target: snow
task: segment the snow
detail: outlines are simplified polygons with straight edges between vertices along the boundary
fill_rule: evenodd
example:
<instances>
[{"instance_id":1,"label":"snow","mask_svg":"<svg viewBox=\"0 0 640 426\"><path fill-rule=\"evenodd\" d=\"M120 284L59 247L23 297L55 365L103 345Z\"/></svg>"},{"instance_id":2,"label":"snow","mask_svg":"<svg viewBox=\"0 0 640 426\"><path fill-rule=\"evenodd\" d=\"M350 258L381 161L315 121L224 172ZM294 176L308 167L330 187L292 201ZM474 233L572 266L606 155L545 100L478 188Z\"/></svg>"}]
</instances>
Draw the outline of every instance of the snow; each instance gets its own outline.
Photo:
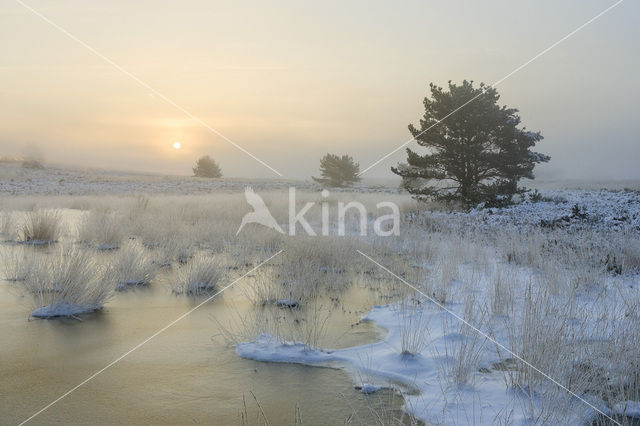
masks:
<instances>
[{"instance_id":1,"label":"snow","mask_svg":"<svg viewBox=\"0 0 640 426\"><path fill-rule=\"evenodd\" d=\"M368 395L391 383L404 392L406 410L427 423L442 424L493 424L498 416L510 411L513 424L531 424L529 412L525 408L529 403L528 396L505 386L505 370L510 369L510 355L486 339L479 337L480 349L471 370L469 380L462 384L456 384L449 369L454 365L456 350L474 332L470 330L464 331L459 327L460 323L449 313L430 303L421 303L417 309L408 314L400 308L400 302L382 306L376 306L364 317L364 321L373 321L387 332L380 342L345 349L327 350L312 348L298 342L283 342L263 334L253 341L238 344L236 350L241 357L266 362L293 363L316 366L340 367L350 372L354 381L361 384L364 376L369 382L355 388ZM418 321L428 324L428 344L419 353L409 354L402 352L403 324L408 320L408 315L414 315L413 324ZM567 398L566 405L558 403L559 417L556 421L568 424L582 424L595 416L596 412L577 399ZM630 402L625 406L616 406L614 411L631 415L638 412L640 403ZM508 333L503 329L494 326L492 337L502 344L508 345ZM446 308L457 315L464 316L464 304L448 304ZM589 401L604 412L609 412L601 401ZM541 404L544 397L535 395L532 399L533 404ZM550 384L554 391L563 392Z\"/></svg>"},{"instance_id":2,"label":"snow","mask_svg":"<svg viewBox=\"0 0 640 426\"><path fill-rule=\"evenodd\" d=\"M259 181L237 178L208 179L185 176L157 175L149 175L121 172L48 166L43 169L26 169L16 165L0 163L0 196L15 195L100 195L145 194L149 195L170 194L204 194L219 191L242 192L248 184L258 191L284 190L293 185L299 189L318 190L320 185L310 181L274 180L266 179ZM360 183L351 188L332 188L332 192L352 191L373 192L399 192L398 188L390 188L382 186Z\"/></svg>"},{"instance_id":3,"label":"snow","mask_svg":"<svg viewBox=\"0 0 640 426\"><path fill-rule=\"evenodd\" d=\"M100 251L108 251L117 250L119 247L116 245L106 243L98 246L97 249Z\"/></svg>"},{"instance_id":4,"label":"snow","mask_svg":"<svg viewBox=\"0 0 640 426\"><path fill-rule=\"evenodd\" d=\"M369 394L373 394L379 391L379 390L383 388L380 386L376 386L367 382L360 387L356 387L357 390L360 390L361 393L369 395Z\"/></svg>"},{"instance_id":5,"label":"snow","mask_svg":"<svg viewBox=\"0 0 640 426\"><path fill-rule=\"evenodd\" d=\"M619 415L623 415L635 418L640 418L640 402L632 401L627 401L623 403L619 403L614 406L614 413Z\"/></svg>"},{"instance_id":6,"label":"snow","mask_svg":"<svg viewBox=\"0 0 640 426\"><path fill-rule=\"evenodd\" d=\"M20 241L21 244L37 246L41 246L53 244L57 242L58 241L52 240L43 240L31 239L33 240L29 240L21 242Z\"/></svg>"},{"instance_id":7,"label":"snow","mask_svg":"<svg viewBox=\"0 0 640 426\"><path fill-rule=\"evenodd\" d=\"M116 287L117 290L123 290L127 288L134 287L142 287L147 286L150 284L148 280L140 279L128 279L120 281Z\"/></svg>"},{"instance_id":8,"label":"snow","mask_svg":"<svg viewBox=\"0 0 640 426\"><path fill-rule=\"evenodd\" d=\"M90 305L80 305L70 304L66 302L62 302L41 307L34 310L31 315L37 318L71 317L89 313L102 309L102 306Z\"/></svg>"},{"instance_id":9,"label":"snow","mask_svg":"<svg viewBox=\"0 0 640 426\"><path fill-rule=\"evenodd\" d=\"M276 301L276 306L284 308L291 308L289 309L298 308L299 306L299 302L295 300L291 299L282 299Z\"/></svg>"},{"instance_id":10,"label":"snow","mask_svg":"<svg viewBox=\"0 0 640 426\"><path fill-rule=\"evenodd\" d=\"M640 192L627 190L620 191L600 190L546 190L540 192L546 199L540 202L533 202L529 200L501 209L475 209L468 214L468 218L490 225L509 225L519 227L526 227L539 226L542 220L550 221L565 216L571 215L573 207L577 205L589 217L583 222L576 220L569 224L572 227L591 227L613 229L631 228L636 230L640 230ZM464 215L452 213L453 216Z\"/></svg>"},{"instance_id":11,"label":"snow","mask_svg":"<svg viewBox=\"0 0 640 426\"><path fill-rule=\"evenodd\" d=\"M235 349L240 356L258 361L344 368L358 385L357 389L364 394L374 393L390 384L404 393L407 411L428 423L443 424L493 424L498 416L509 419L513 424L533 424L528 408L530 401L534 406L549 405L542 395L535 394L531 398L506 386L505 377L512 365L511 355L485 339L459 326L460 322L445 310L423 300L421 304L408 314L416 322L424 322L427 342L411 353L403 352L403 337L407 316L400 303L373 307L363 320L374 322L385 331L380 341L366 345L336 350L313 348L299 342L286 342L264 334L252 341L238 344ZM540 191L542 200L535 202L525 196L525 201L508 207L488 209L478 208L465 212L427 211L415 209L403 219L417 223L433 224L458 230L468 228L492 231L503 228L537 231L548 224L570 230L617 231L620 236L640 236L640 192L630 190L550 189ZM41 195L198 194L219 191L242 191L249 183L258 190L283 190L293 185L301 189L318 190L317 186L308 182L278 181L249 182L239 179L214 180L172 176L149 176L56 168L41 170L13 169L8 172L0 167L0 196L43 194ZM615 290L602 293L620 299L611 303L602 299L597 303L585 293L584 304L588 309L574 323L589 330L589 322L606 315L598 309L624 305L620 300L637 300L639 284L637 276L612 277L608 285L615 285ZM550 424L585 424L596 412L576 398L565 403L558 402L559 419L548 418ZM464 383L456 383L452 371L456 364L456 352L472 335L478 337L481 348L472 362L468 378ZM40 307L31 314L37 318L70 317L98 310L103 306L83 306L62 303ZM603 401L588 401L607 413L640 417L640 402L626 401L607 408ZM481 329L502 345L511 348L508 332L492 317L492 323ZM346 191L398 193L397 189L359 185ZM465 317L464 303L447 303L446 308L460 317ZM451 284L451 291L457 292L469 283L460 281ZM295 300L284 299L276 301L279 306L294 306ZM480 291L488 291L488 280L477 285ZM132 280L122 282L120 286L139 284ZM415 268L432 268L416 261ZM534 276L532 271L519 271L526 276ZM578 206L580 215L573 214L574 206ZM514 294L522 294L522 289L513 288ZM625 314L612 311L612 316ZM521 305L514 308L517 313Z\"/></svg>"},{"instance_id":12,"label":"snow","mask_svg":"<svg viewBox=\"0 0 640 426\"><path fill-rule=\"evenodd\" d=\"M380 341L368 345L336 350L312 348L298 342L283 342L274 337L263 335L254 341L238 344L237 351L240 356L260 361L292 363L343 368L350 373L355 383L363 383L356 388L363 391L391 385L403 391L407 411L426 422L436 424L494 424L498 418L522 425L536 423L535 414L543 412L549 424L586 424L597 416L596 408L604 413L640 417L640 402L629 401L611 406L591 395L578 395L584 402L547 380L533 395L507 385L509 372L517 367L516 355L499 347L513 348L505 319L495 314L479 329L496 341L490 341L467 327L462 327L458 317L465 318L465 299L461 296L466 290L482 301L490 293L491 277L476 275L473 279L451 282L452 302L445 303L446 310L423 300L409 315L414 317L412 323L425 322L426 340L414 353L403 353L403 330L407 321L407 312L402 310L400 303L373 307L364 319L375 323L387 331ZM475 209L468 213L421 211L410 213L406 219L431 226L435 223L458 231L467 228L491 231L507 228L545 232L545 222L569 231L588 231L577 235L590 237L592 232L605 231L608 238L640 236L640 192L628 190L543 190L541 202L527 201L501 209ZM568 335L578 335L578 328L586 334L574 343L587 345L602 340L601 332L608 332L596 324L604 318L609 318L611 336L634 320L626 317L625 309L610 309L625 305L624 301L637 300L640 277L636 271L627 271L621 276L611 275L599 283L598 292L591 294L586 288L577 295L575 311L567 312L565 296L555 296L545 309L557 316L543 317L540 327L545 330L557 320L566 324ZM532 267L514 265L515 282L510 284L515 295L514 318L507 319L522 327L524 284L538 274ZM456 382L455 370L459 349L473 338L480 347L473 355L466 380ZM594 366L609 367L610 361L600 358L594 353L576 354L576 364L584 355ZM431 268L427 264L414 263L415 268Z\"/></svg>"},{"instance_id":13,"label":"snow","mask_svg":"<svg viewBox=\"0 0 640 426\"><path fill-rule=\"evenodd\" d=\"M329 362L340 359L335 357L331 352L327 352L320 350L312 349L301 343L281 342L267 335L262 334L255 341L239 343L236 348L237 353L244 358L260 361L287 363L297 363L309 365L315 365Z\"/></svg>"}]
</instances>

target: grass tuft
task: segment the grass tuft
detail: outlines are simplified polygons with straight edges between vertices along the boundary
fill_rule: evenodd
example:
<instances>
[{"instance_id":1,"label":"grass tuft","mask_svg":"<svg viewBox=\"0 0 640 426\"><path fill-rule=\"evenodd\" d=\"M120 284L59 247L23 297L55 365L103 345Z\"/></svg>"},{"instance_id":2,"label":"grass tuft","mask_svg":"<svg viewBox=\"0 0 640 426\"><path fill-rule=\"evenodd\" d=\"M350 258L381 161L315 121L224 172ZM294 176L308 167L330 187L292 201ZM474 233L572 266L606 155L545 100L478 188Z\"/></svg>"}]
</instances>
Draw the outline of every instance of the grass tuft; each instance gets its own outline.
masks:
<instances>
[{"instance_id":1,"label":"grass tuft","mask_svg":"<svg viewBox=\"0 0 640 426\"><path fill-rule=\"evenodd\" d=\"M22 240L27 243L34 244L43 244L55 242L59 236L61 221L61 216L56 210L38 210L27 213L26 219L19 232Z\"/></svg>"},{"instance_id":2,"label":"grass tuft","mask_svg":"<svg viewBox=\"0 0 640 426\"><path fill-rule=\"evenodd\" d=\"M97 265L94 258L90 253L76 249L59 248L51 255L44 257L37 257L31 269L24 280L24 288L32 295L37 307L32 313L32 316L41 318L62 317L71 317L101 309L113 293L114 287L104 280L104 270Z\"/></svg>"},{"instance_id":3,"label":"grass tuft","mask_svg":"<svg viewBox=\"0 0 640 426\"><path fill-rule=\"evenodd\" d=\"M116 253L110 266L109 272L116 284L116 290L120 291L139 286L148 286L153 278L156 267L146 253L143 247L136 243L132 242Z\"/></svg>"},{"instance_id":4,"label":"grass tuft","mask_svg":"<svg viewBox=\"0 0 640 426\"><path fill-rule=\"evenodd\" d=\"M218 290L218 281L222 278L224 269L218 260L208 256L198 254L191 260L178 268L175 278L172 281L173 291L178 294L200 295L212 293Z\"/></svg>"}]
</instances>

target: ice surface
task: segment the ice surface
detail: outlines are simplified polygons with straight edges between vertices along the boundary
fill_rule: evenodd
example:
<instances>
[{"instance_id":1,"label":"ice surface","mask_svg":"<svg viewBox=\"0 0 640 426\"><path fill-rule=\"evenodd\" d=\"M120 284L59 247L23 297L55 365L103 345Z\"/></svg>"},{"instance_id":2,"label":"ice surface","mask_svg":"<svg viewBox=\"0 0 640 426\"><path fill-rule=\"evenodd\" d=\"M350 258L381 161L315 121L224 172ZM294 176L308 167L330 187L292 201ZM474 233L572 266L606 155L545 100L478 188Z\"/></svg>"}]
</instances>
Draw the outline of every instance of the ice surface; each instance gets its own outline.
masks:
<instances>
[{"instance_id":1,"label":"ice surface","mask_svg":"<svg viewBox=\"0 0 640 426\"><path fill-rule=\"evenodd\" d=\"M32 316L38 318L70 317L90 313L102 309L102 306L90 305L76 305L62 302L41 307L36 309L32 312Z\"/></svg>"}]
</instances>

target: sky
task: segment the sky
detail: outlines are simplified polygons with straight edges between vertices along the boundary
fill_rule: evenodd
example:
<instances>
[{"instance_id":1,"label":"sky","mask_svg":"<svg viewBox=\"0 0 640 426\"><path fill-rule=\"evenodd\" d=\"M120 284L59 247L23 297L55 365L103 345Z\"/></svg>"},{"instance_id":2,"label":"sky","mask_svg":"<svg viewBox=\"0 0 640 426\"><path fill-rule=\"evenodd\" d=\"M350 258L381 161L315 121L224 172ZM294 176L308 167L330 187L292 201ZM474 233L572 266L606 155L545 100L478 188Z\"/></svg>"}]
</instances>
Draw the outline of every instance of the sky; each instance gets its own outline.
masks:
<instances>
[{"instance_id":1,"label":"sky","mask_svg":"<svg viewBox=\"0 0 640 426\"><path fill-rule=\"evenodd\" d=\"M36 153L49 162L122 170L188 175L197 157L210 155L218 161L227 177L277 178L272 171L201 124L209 126L289 178L306 178L317 173L320 156L328 152L352 155L364 169L411 138L406 125L419 122L430 81L442 85L467 79L490 84L501 79L616 2L612 0L530 1L272 1L128 1L24 0L27 4L145 84L136 81L14 0L0 0L0 156ZM523 124L546 137L535 149L551 155L552 161L536 169L539 177L567 179L640 179L640 110L635 103L640 94L640 2L627 0L497 85L502 104L519 109ZM392 178L390 167L407 157L402 149L367 172L366 178ZM172 148L177 140L183 148Z\"/></svg>"}]
</instances>

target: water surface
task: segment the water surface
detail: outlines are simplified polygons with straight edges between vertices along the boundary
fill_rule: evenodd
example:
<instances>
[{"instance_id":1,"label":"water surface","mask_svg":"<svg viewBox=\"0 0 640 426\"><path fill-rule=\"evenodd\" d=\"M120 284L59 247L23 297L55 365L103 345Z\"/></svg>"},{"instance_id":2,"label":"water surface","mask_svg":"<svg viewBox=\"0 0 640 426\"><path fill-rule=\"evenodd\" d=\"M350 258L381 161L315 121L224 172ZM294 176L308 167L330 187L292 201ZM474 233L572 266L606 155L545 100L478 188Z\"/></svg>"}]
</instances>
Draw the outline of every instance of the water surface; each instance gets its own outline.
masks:
<instances>
[{"instance_id":1,"label":"water surface","mask_svg":"<svg viewBox=\"0 0 640 426\"><path fill-rule=\"evenodd\" d=\"M259 410L252 392L272 424L290 424L295 422L295 411L298 404L305 424L341 424L350 417L355 425L374 422L372 409L387 406L396 411L402 407L402 399L389 390L367 397L355 390L353 381L343 370L284 364L260 363L240 358L233 347L221 337L222 327L233 327L233 318L255 308L245 299L242 287L251 284L250 277L191 314L35 418L30 424L239 424L246 403L250 424L260 423ZM28 318L35 305L20 289L20 283L0 282L0 420L2 424L18 424L195 306L200 300L174 295L161 283L154 283L148 288L118 293L100 312L75 319L37 320ZM380 335L374 324L364 322L353 326L371 302L364 289L356 287L346 298L350 303L335 309L327 328L327 340L344 347L372 341Z\"/></svg>"}]
</instances>

